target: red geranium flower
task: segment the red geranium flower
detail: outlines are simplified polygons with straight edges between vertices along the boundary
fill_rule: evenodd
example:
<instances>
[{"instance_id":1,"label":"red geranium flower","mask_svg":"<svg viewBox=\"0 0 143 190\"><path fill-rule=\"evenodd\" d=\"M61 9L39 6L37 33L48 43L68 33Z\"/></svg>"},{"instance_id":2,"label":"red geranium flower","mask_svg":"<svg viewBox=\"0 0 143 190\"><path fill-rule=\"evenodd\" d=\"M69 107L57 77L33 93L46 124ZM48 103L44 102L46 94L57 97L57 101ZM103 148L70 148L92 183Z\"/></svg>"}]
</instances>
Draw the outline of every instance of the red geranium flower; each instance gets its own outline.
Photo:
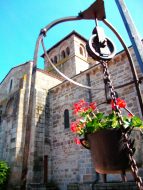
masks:
<instances>
[{"instance_id":1,"label":"red geranium flower","mask_svg":"<svg viewBox=\"0 0 143 190\"><path fill-rule=\"evenodd\" d=\"M83 107L84 107L86 103L83 99L81 100L77 103L76 102L73 106L73 111L74 109L73 113L76 114L79 112L83 111Z\"/></svg>"},{"instance_id":2,"label":"red geranium flower","mask_svg":"<svg viewBox=\"0 0 143 190\"><path fill-rule=\"evenodd\" d=\"M126 106L126 104L125 100L123 100L119 98L116 99L117 103L116 103L119 108L125 108ZM112 105L112 109L116 110L115 109L115 105L113 99L111 102Z\"/></svg>"},{"instance_id":3,"label":"red geranium flower","mask_svg":"<svg viewBox=\"0 0 143 190\"><path fill-rule=\"evenodd\" d=\"M96 103L95 102L88 104L90 103L85 102L85 100L80 100L79 102L74 104L73 107L73 113L76 115L80 114L84 112L84 113L88 111L89 110L95 111L96 107Z\"/></svg>"},{"instance_id":4,"label":"red geranium flower","mask_svg":"<svg viewBox=\"0 0 143 190\"><path fill-rule=\"evenodd\" d=\"M74 142L79 145L81 144L79 139L77 138L76 139L75 137Z\"/></svg>"},{"instance_id":5,"label":"red geranium flower","mask_svg":"<svg viewBox=\"0 0 143 190\"><path fill-rule=\"evenodd\" d=\"M76 114L81 110L81 108L78 104L74 104L73 109L74 109L73 113Z\"/></svg>"},{"instance_id":6,"label":"red geranium flower","mask_svg":"<svg viewBox=\"0 0 143 190\"><path fill-rule=\"evenodd\" d=\"M139 118L131 113L126 106L126 101L119 98L116 99L111 101L112 106L112 110L113 109L111 113L107 114L103 112L99 112L98 110L95 102L91 103L83 101L85 100L80 100L80 101L74 104L74 108L73 109L74 113L76 113L77 119L72 122L70 128L73 133L79 136L79 138L86 137L87 134L91 134L104 129L115 128L119 128L120 123L119 122L119 117L117 113L115 112L118 111L119 111L118 108L123 108L130 113L128 116L122 117L122 121L124 122L126 128L131 126L143 128L143 121ZM74 142L77 144L82 144L84 143L80 143L80 139L76 138L75 137ZM117 111L116 108L116 106L117 107Z\"/></svg>"},{"instance_id":7,"label":"red geranium flower","mask_svg":"<svg viewBox=\"0 0 143 190\"><path fill-rule=\"evenodd\" d=\"M76 122L72 122L71 125L70 129L71 129L72 132L77 132L77 123Z\"/></svg>"},{"instance_id":8,"label":"red geranium flower","mask_svg":"<svg viewBox=\"0 0 143 190\"><path fill-rule=\"evenodd\" d=\"M83 112L87 112L89 109L89 107L84 107L83 110Z\"/></svg>"},{"instance_id":9,"label":"red geranium flower","mask_svg":"<svg viewBox=\"0 0 143 190\"><path fill-rule=\"evenodd\" d=\"M92 110L94 111L96 108L96 103L95 102L91 102L93 103L89 103L91 104L89 105Z\"/></svg>"}]
</instances>

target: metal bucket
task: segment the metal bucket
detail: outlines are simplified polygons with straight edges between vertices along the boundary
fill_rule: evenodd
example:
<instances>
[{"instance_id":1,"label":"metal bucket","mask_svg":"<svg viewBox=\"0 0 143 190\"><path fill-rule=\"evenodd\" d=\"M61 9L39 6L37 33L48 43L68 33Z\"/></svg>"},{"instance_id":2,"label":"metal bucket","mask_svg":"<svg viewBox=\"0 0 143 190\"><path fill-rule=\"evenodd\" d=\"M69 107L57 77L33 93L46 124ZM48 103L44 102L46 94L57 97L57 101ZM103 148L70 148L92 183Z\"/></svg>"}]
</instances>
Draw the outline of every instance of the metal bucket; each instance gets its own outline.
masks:
<instances>
[{"instance_id":1,"label":"metal bucket","mask_svg":"<svg viewBox=\"0 0 143 190\"><path fill-rule=\"evenodd\" d=\"M117 173L121 173L121 171L124 171L129 168L129 160L125 144L122 138L122 134L120 129L106 129L94 133L92 134L88 134L87 137L88 141L90 146L91 154L96 172L101 173L99 174Z\"/></svg>"}]
</instances>

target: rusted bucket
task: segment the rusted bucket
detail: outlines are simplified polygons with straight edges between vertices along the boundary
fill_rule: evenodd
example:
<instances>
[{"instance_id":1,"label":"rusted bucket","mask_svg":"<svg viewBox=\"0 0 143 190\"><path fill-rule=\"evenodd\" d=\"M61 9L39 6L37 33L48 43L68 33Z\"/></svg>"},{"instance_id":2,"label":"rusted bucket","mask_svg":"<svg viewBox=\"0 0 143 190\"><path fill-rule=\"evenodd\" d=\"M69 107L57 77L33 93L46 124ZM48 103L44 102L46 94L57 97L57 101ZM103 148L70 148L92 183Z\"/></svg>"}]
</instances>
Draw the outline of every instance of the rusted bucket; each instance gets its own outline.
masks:
<instances>
[{"instance_id":1,"label":"rusted bucket","mask_svg":"<svg viewBox=\"0 0 143 190\"><path fill-rule=\"evenodd\" d=\"M87 137L88 141L90 146L91 154L95 168L96 172L100 173L101 174L115 173L119 173L122 171L124 171L129 168L129 160L125 144L123 140L121 130L119 129L105 129L107 130L102 130L94 133L92 134L88 134Z\"/></svg>"}]
</instances>

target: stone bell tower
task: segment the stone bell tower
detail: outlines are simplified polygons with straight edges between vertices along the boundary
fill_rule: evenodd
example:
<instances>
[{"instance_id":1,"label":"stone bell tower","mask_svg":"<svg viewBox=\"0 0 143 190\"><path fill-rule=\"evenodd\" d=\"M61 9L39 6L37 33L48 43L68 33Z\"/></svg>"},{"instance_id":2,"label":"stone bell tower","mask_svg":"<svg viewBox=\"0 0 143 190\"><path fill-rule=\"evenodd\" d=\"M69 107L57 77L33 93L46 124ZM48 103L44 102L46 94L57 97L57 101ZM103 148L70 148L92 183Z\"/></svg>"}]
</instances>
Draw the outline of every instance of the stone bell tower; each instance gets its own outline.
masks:
<instances>
[{"instance_id":1,"label":"stone bell tower","mask_svg":"<svg viewBox=\"0 0 143 190\"><path fill-rule=\"evenodd\" d=\"M52 47L47 51L51 60L60 71L66 75L66 76L71 77L78 74L83 71L89 68L90 67L88 55L86 51L86 45L87 41L84 37L77 33L78 32L73 31L68 35ZM50 72L55 72L52 67L48 61L47 62L44 54L41 56L45 59L44 68L44 69Z\"/></svg>"}]
</instances>

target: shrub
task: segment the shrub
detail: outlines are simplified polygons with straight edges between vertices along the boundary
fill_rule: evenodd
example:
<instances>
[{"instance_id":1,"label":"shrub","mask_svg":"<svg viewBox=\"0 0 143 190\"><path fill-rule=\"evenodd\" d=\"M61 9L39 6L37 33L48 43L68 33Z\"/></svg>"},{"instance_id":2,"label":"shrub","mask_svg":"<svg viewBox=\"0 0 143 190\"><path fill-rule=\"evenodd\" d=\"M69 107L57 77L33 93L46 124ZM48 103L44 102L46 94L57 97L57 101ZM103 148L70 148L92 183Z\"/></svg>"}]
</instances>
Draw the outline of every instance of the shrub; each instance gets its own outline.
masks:
<instances>
[{"instance_id":1,"label":"shrub","mask_svg":"<svg viewBox=\"0 0 143 190\"><path fill-rule=\"evenodd\" d=\"M6 185L8 178L10 170L10 169L8 165L5 161L0 161L0 187L4 187L4 185Z\"/></svg>"}]
</instances>

